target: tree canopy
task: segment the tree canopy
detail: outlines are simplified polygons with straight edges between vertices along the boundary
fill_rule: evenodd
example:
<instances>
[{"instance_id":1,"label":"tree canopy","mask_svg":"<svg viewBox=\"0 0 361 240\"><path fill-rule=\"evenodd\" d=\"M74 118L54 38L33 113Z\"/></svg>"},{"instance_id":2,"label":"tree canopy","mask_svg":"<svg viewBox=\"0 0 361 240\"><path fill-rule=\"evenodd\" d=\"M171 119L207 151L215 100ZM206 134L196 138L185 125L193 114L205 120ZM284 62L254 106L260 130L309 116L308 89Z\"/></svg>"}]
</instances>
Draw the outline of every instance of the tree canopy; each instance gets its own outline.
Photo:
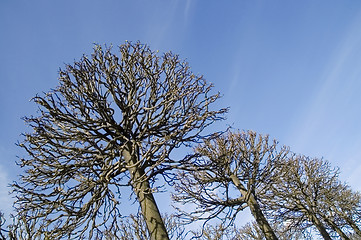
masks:
<instances>
[{"instance_id":1,"label":"tree canopy","mask_svg":"<svg viewBox=\"0 0 361 240\"><path fill-rule=\"evenodd\" d=\"M207 83L203 77L193 74L187 62L181 60L179 56L170 52L159 56L146 45L127 42L119 47L119 55L112 52L112 48L104 49L97 44L91 57L85 56L59 72L60 85L48 93L37 96L32 100L39 106L39 115L24 118L25 122L32 128L34 132L24 134L25 140L18 145L26 150L28 157L22 158L18 164L26 170L20 182L13 184L17 199L16 204L19 214L24 214L29 219L39 219L39 234L48 234L57 238L65 236L71 237L90 238L100 236L103 231L117 231L117 222L122 215L120 206L121 200L121 186L131 186L139 202L149 230L153 239L167 238L164 226L154 199L152 184L154 177L178 166L180 161L172 159L170 154L175 149L199 141L204 137L200 134L208 125L222 118L227 109L211 110L211 105L221 96L217 93L211 94L212 84Z\"/></svg>"},{"instance_id":2,"label":"tree canopy","mask_svg":"<svg viewBox=\"0 0 361 240\"><path fill-rule=\"evenodd\" d=\"M17 144L26 152L17 163L24 170L19 180L11 185L15 198L13 223L6 226L4 216L0 211L0 238L13 240L38 239L186 239L192 238L209 239L310 239L314 234L309 230L315 228L324 239L357 239L361 237L361 195L339 179L339 170L321 158L313 158L293 153L288 147L279 145L277 141L251 130L208 131L208 126L225 118L228 108L217 108L217 102L221 95L201 76L193 73L188 63L172 52L159 54L143 44L127 42L117 48L95 45L91 56L85 55L79 60L59 70L59 85L50 91L32 98L38 108L36 115L23 118L32 131L23 134L23 140ZM162 213L154 197L163 183L173 190L173 200L186 205L176 208L173 214ZM245 208L249 208L255 221L244 226L237 226L237 219ZM138 210L126 216L123 209L130 199L138 204ZM203 220L201 229L187 229L184 222Z\"/></svg>"},{"instance_id":3,"label":"tree canopy","mask_svg":"<svg viewBox=\"0 0 361 240\"><path fill-rule=\"evenodd\" d=\"M206 141L198 146L194 151L199 155L189 163L190 166L188 171L179 172L181 180L176 186L177 193L174 195L174 199L180 202L187 203L192 203L197 206L196 210L190 213L185 213L191 220L196 219L202 219L209 220L213 218L220 218L225 222L229 221L233 222L239 212L248 206L267 239L277 239L275 234L262 211L259 200L269 189L272 184L272 180L279 170L286 158L288 153L288 147L279 147L276 140L270 140L268 135L260 135L253 131L246 132L229 132L214 139Z\"/></svg>"}]
</instances>

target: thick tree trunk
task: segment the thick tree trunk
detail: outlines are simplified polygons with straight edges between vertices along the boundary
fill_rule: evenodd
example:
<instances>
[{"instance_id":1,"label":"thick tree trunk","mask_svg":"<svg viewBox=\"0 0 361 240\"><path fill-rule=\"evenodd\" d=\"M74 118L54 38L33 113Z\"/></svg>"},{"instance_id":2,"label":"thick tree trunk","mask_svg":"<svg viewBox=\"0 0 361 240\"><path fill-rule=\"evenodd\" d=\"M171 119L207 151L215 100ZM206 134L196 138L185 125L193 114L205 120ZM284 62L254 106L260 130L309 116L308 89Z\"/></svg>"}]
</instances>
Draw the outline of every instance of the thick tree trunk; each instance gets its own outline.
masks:
<instances>
[{"instance_id":1,"label":"thick tree trunk","mask_svg":"<svg viewBox=\"0 0 361 240\"><path fill-rule=\"evenodd\" d=\"M250 207L251 213L255 219L258 225L264 234L266 239L269 240L278 240L278 239L270 225L263 213L254 195L250 194L248 198L249 199L246 199L248 206ZM247 192L237 177L238 176L232 175L231 177L232 181L243 196L247 196Z\"/></svg>"},{"instance_id":2,"label":"thick tree trunk","mask_svg":"<svg viewBox=\"0 0 361 240\"><path fill-rule=\"evenodd\" d=\"M152 240L168 240L169 238L165 226L154 198L148 181L144 179L145 175L144 170L140 167L136 165L138 158L138 153L132 153L131 148L124 150L122 154L126 162L129 167L130 175L132 179L132 184L133 190L136 194L138 200L140 204L142 213L146 222L147 227Z\"/></svg>"},{"instance_id":3,"label":"thick tree trunk","mask_svg":"<svg viewBox=\"0 0 361 240\"><path fill-rule=\"evenodd\" d=\"M265 235L266 239L269 240L274 240L278 239L273 230L269 224L262 211L261 210L259 205L253 194L252 193L249 197L248 204L250 208L252 215L255 217L256 221Z\"/></svg>"}]
</instances>

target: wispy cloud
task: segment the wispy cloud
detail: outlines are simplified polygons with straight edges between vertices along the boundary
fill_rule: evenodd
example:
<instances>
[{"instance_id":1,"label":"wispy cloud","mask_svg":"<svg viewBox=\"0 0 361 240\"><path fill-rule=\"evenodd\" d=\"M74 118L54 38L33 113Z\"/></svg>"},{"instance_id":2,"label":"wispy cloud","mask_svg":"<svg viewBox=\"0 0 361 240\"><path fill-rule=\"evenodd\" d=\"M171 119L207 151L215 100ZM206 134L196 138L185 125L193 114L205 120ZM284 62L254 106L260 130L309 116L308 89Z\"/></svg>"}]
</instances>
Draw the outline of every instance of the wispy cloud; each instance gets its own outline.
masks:
<instances>
[{"instance_id":1,"label":"wispy cloud","mask_svg":"<svg viewBox=\"0 0 361 240\"><path fill-rule=\"evenodd\" d=\"M185 25L188 25L189 21L191 17L191 14L194 8L193 5L196 2L191 0L186 0L186 2L184 8L184 21Z\"/></svg>"},{"instance_id":2,"label":"wispy cloud","mask_svg":"<svg viewBox=\"0 0 361 240\"><path fill-rule=\"evenodd\" d=\"M152 47L158 49L168 47L169 42L182 41L182 37L181 36L185 35L179 33L185 33L191 21L195 7L195 2L191 0L180 0L176 1L171 1L159 8L157 13L147 16L147 32L146 37L151 43ZM176 32L177 38L174 38ZM161 49L164 50L169 50L167 49Z\"/></svg>"},{"instance_id":3,"label":"wispy cloud","mask_svg":"<svg viewBox=\"0 0 361 240\"><path fill-rule=\"evenodd\" d=\"M356 163L355 161L356 167L352 168L352 170L346 174L344 174L348 176L343 179L344 180L351 186L354 191L359 191L361 192L360 178L361 174L361 165L357 165L359 161L359 159Z\"/></svg>"},{"instance_id":4,"label":"wispy cloud","mask_svg":"<svg viewBox=\"0 0 361 240\"><path fill-rule=\"evenodd\" d=\"M312 137L320 128L324 129L326 123L336 120L331 118L336 110L333 103L337 103L337 98L341 101L348 97L347 93L349 90L354 91L358 90L354 88L358 84L355 80L355 75L360 75L359 66L355 67L356 63L361 63L361 59L359 55L361 48L361 32L359 26L361 19L361 12L360 12L349 29L347 33L336 49L333 57L323 71L323 75L321 76L322 82L313 98L309 100L309 103L305 111L301 111L297 118L300 119L298 126L295 127L296 131L289 137L295 145L302 149L309 142ZM330 129L324 134L334 134L337 129ZM346 111L348 109L340 109ZM343 115L341 111L339 115ZM339 123L340 127L343 123Z\"/></svg>"}]
</instances>

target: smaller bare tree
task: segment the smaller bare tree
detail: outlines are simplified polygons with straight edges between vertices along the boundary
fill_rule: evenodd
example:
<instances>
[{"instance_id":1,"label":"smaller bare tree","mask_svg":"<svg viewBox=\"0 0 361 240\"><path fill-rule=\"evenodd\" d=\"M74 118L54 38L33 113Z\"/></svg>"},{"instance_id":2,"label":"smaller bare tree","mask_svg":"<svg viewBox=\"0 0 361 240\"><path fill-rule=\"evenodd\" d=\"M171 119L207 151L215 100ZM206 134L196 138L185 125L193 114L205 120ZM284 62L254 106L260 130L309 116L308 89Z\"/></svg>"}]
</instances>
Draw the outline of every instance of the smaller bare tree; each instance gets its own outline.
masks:
<instances>
[{"instance_id":1,"label":"smaller bare tree","mask_svg":"<svg viewBox=\"0 0 361 240\"><path fill-rule=\"evenodd\" d=\"M225 135L207 141L203 144L199 145L195 150L197 157L193 159L189 162L189 171L184 171L179 173L179 184L176 185L177 194L172 195L174 199L179 202L196 204L197 208L192 213L185 213L190 219L195 220L202 219L206 221L216 217L225 221L233 222L237 214L245 208L249 207L253 216L267 239L277 239L277 237L264 215L258 200L270 189L271 181L278 173L278 169L282 164L288 153L288 148L284 147L278 148L276 140L270 141L268 135L265 136L259 135L252 131L246 132L229 132Z\"/></svg>"},{"instance_id":2,"label":"smaller bare tree","mask_svg":"<svg viewBox=\"0 0 361 240\"><path fill-rule=\"evenodd\" d=\"M236 240L235 236L237 231L236 227L233 225L225 225L221 223L218 223L214 224L206 224L200 229L190 231L190 236L192 236L191 240L192 239L209 240Z\"/></svg>"},{"instance_id":3,"label":"smaller bare tree","mask_svg":"<svg viewBox=\"0 0 361 240\"><path fill-rule=\"evenodd\" d=\"M257 223L253 221L237 229L236 230L236 235L235 239L248 240L262 240L266 239L264 234ZM303 232L294 231L290 231L285 225L284 223L270 223L272 224L272 228L276 233L276 234L280 240L292 240L305 239L312 240L312 238L310 234Z\"/></svg>"},{"instance_id":4,"label":"smaller bare tree","mask_svg":"<svg viewBox=\"0 0 361 240\"><path fill-rule=\"evenodd\" d=\"M51 239L48 235L44 235L40 233L37 227L38 221L35 219L27 219L26 216L20 215L10 215L10 218L8 219L13 221L6 223L4 215L0 211L0 216L1 220L0 222L1 226L0 233L0 239L3 240L38 240L43 239L47 240Z\"/></svg>"},{"instance_id":5,"label":"smaller bare tree","mask_svg":"<svg viewBox=\"0 0 361 240\"><path fill-rule=\"evenodd\" d=\"M267 211L267 215L276 222L287 222L290 228L297 228L300 232L314 225L320 234L325 239L332 239L332 235L335 231L342 239L349 239L343 229L345 225L341 218L337 216L337 207L343 200L339 197L346 193L343 184L341 184L338 178L339 173L338 169L332 168L328 162L322 159L293 155L287 161L279 175L274 180L275 184L267 197L264 198L264 205L270 207L271 211ZM352 201L348 201L348 207L350 207Z\"/></svg>"},{"instance_id":6,"label":"smaller bare tree","mask_svg":"<svg viewBox=\"0 0 361 240\"><path fill-rule=\"evenodd\" d=\"M127 240L131 239L138 240L150 239L151 237L147 229L147 226L144 218L142 214L131 214L130 216L123 218L119 225L118 224L117 229L110 230L104 233L104 238L108 240L118 239L123 240ZM162 218L168 233L170 239L178 240L182 240L186 239L187 232L186 232L184 227L177 217L173 216L175 215L164 214Z\"/></svg>"},{"instance_id":7,"label":"smaller bare tree","mask_svg":"<svg viewBox=\"0 0 361 240\"><path fill-rule=\"evenodd\" d=\"M360 192L354 192L351 187L346 184L340 183L338 186L334 187L334 192L328 191L328 194L331 195L326 203L327 205L327 210L325 214L327 218L336 219L337 223L337 226L345 226L351 228L355 234L361 238L361 231L360 227L361 221L361 196Z\"/></svg>"}]
</instances>

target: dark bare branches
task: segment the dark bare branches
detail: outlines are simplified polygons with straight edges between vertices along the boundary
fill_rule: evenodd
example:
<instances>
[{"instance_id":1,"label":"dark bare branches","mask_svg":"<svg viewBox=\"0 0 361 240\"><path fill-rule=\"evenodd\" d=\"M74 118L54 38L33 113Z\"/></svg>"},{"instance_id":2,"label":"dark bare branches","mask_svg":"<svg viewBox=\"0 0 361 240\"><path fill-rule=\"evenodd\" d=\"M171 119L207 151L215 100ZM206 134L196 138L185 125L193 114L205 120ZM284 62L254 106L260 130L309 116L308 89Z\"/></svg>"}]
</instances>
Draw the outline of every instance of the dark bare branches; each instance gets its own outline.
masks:
<instances>
[{"instance_id":1,"label":"dark bare branches","mask_svg":"<svg viewBox=\"0 0 361 240\"><path fill-rule=\"evenodd\" d=\"M85 56L79 61L59 72L60 86L47 94L36 96L33 101L39 105L39 115L24 118L25 122L33 129L33 133L26 133L24 142L18 144L28 152L28 157L20 159L19 165L26 170L20 182L14 184L18 212L30 220L39 220L39 231L58 239L62 237L92 239L102 232L114 227L120 219L121 187L131 186L140 204L152 237L165 235L162 222L152 194L151 181L155 175L161 174L178 166L181 162L170 159L170 154L174 149L200 141L204 137L200 134L207 126L222 118L227 109L212 111L210 106L219 98L219 94L211 94L212 85L207 83L203 78L192 73L187 63L179 59L178 55L169 53L159 56L145 45L128 43L119 47L119 56L113 53L111 48L104 49L97 44L91 57Z\"/></svg>"},{"instance_id":2,"label":"dark bare branches","mask_svg":"<svg viewBox=\"0 0 361 240\"><path fill-rule=\"evenodd\" d=\"M172 197L178 202L196 204L196 208L193 212L185 214L192 220L209 220L213 218L219 218L226 222L233 222L237 214L245 208L249 206L253 215L264 232L268 239L277 239L263 214L259 204L259 198L269 190L272 183L273 176L278 175L278 170L288 153L287 147L277 148L277 141L270 141L268 136L257 135L253 130L246 132L238 132L234 133L230 132L213 140L205 141L205 143L197 147L195 151L199 156L190 163L192 170L180 173L178 177L182 180L176 187L177 193Z\"/></svg>"},{"instance_id":3,"label":"dark bare branches","mask_svg":"<svg viewBox=\"0 0 361 240\"><path fill-rule=\"evenodd\" d=\"M236 238L234 239L251 240L262 240L266 239L266 238L259 226L258 223L253 221L237 229L236 230ZM312 236L309 234L301 232L294 232L290 231L285 227L283 223L274 223L276 224L272 224L272 228L276 233L278 239L283 240L290 240L307 239L311 240Z\"/></svg>"},{"instance_id":4,"label":"dark bare branches","mask_svg":"<svg viewBox=\"0 0 361 240\"><path fill-rule=\"evenodd\" d=\"M144 218L140 213L135 215L131 214L131 215L127 217L122 219L120 223L117 227L119 229L115 229L105 232L103 236L105 239L114 240L112 239L130 240L128 239L141 240L150 239L151 237L147 229L147 225ZM163 216L163 220L168 233L170 239L181 240L185 239L186 233L184 228L178 220L174 215L164 214Z\"/></svg>"},{"instance_id":5,"label":"dark bare branches","mask_svg":"<svg viewBox=\"0 0 361 240\"><path fill-rule=\"evenodd\" d=\"M358 224L360 204L360 194L352 192L350 188L345 184L340 182L338 177L339 173L338 169L332 168L328 162L322 159L294 155L288 159L282 170L280 175L275 180L276 184L266 199L265 206L271 207L271 211L268 211L268 216L276 222L286 222L289 229L293 228L300 232L305 230L312 226L316 227L320 235L325 239L331 239L338 236L344 239L349 239L349 230L352 229L356 234L359 228Z\"/></svg>"}]
</instances>

